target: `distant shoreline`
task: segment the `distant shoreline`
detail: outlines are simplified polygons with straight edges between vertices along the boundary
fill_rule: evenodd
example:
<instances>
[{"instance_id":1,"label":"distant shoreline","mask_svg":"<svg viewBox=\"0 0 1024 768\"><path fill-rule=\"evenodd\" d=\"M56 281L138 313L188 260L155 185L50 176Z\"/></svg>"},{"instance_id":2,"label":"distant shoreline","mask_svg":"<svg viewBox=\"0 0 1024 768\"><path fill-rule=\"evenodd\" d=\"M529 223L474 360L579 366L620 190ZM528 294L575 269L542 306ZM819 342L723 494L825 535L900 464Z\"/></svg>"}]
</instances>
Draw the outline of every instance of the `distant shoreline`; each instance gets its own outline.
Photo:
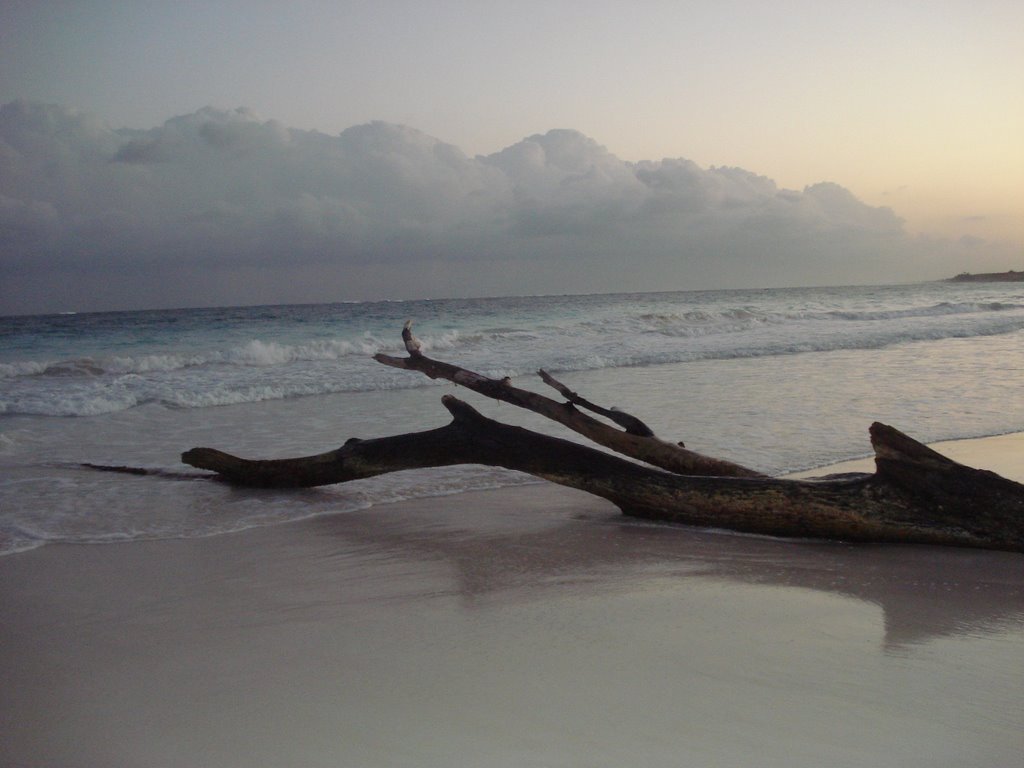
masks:
<instances>
[{"instance_id":1,"label":"distant shoreline","mask_svg":"<svg viewBox=\"0 0 1024 768\"><path fill-rule=\"evenodd\" d=\"M975 274L964 272L945 280L947 282L1024 282L1024 271L1008 270L1010 271L995 273L983 273Z\"/></svg>"}]
</instances>

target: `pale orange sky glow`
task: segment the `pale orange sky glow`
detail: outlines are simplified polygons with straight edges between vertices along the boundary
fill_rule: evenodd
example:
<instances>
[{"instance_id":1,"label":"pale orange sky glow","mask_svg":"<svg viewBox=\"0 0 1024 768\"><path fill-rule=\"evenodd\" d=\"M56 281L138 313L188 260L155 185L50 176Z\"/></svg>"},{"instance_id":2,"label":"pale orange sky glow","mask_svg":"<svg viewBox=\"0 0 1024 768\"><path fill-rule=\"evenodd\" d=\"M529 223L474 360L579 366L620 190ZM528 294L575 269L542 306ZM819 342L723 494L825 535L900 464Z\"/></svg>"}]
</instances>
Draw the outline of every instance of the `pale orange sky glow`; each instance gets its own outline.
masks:
<instances>
[{"instance_id":1,"label":"pale orange sky glow","mask_svg":"<svg viewBox=\"0 0 1024 768\"><path fill-rule=\"evenodd\" d=\"M0 10L0 105L20 100L82 111L111 129L156 130L171 118L195 114L206 106L230 111L243 106L252 119L336 137L347 129L374 121L410 127L460 149L469 158L488 156L552 128L578 131L624 162L689 159L703 169L737 167L799 193L823 181L840 185L865 205L890 207L909 236L971 245L945 262L919 262L917 272L930 277L960 262L964 269L1022 269L1024 262L1024 4L1018 0L912 0L849 2L732 0L628 3L608 0L467 4L459 2L218 2L151 6L110 0L75 3L5 3ZM46 200L12 188L0 190L14 210L37 210Z\"/></svg>"}]
</instances>

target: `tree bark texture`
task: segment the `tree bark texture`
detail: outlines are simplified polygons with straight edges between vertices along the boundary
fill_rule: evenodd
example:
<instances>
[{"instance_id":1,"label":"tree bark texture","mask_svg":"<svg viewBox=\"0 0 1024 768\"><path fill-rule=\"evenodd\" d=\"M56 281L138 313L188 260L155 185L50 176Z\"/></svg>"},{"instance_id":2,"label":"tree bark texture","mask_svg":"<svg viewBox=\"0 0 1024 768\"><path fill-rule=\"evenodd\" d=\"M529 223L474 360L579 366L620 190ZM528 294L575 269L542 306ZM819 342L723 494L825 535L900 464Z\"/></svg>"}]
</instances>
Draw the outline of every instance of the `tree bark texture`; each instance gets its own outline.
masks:
<instances>
[{"instance_id":1,"label":"tree bark texture","mask_svg":"<svg viewBox=\"0 0 1024 768\"><path fill-rule=\"evenodd\" d=\"M810 481L735 476L680 474L645 466L575 443L490 420L459 399L446 395L441 401L454 417L449 425L428 431L364 440L352 439L336 450L314 456L272 460L247 460L209 448L195 448L182 455L183 463L214 472L231 484L262 487L303 487L339 483L402 470L462 464L483 464L516 470L600 496L616 504L625 514L650 519L778 536L827 538L852 541L913 542L1024 551L1024 486L990 472L962 466L888 426L876 423L870 429L878 467L874 474Z\"/></svg>"}]
</instances>

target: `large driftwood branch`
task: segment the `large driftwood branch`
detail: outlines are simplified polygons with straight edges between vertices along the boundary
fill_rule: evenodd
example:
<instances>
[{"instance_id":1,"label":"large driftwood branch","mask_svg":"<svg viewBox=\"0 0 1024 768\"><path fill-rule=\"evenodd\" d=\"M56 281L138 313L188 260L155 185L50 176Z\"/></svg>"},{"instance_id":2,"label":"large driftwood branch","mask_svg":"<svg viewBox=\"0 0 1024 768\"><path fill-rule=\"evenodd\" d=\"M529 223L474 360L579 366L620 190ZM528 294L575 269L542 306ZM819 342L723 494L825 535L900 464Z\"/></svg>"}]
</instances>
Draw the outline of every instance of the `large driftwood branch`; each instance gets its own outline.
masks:
<instances>
[{"instance_id":1,"label":"large driftwood branch","mask_svg":"<svg viewBox=\"0 0 1024 768\"><path fill-rule=\"evenodd\" d=\"M380 354L373 356L376 361L395 368L420 372L432 379L448 380L487 397L521 407L550 419L613 451L676 474L745 477L764 477L761 473L725 460L709 457L656 437L650 429L638 419L628 414L601 408L586 401L542 371L541 377L570 401L560 402L539 394L512 386L507 380L494 379L445 362L434 360L422 354L420 342L411 333L411 323L407 321L402 334L408 356L403 358ZM589 416L576 408L575 403L609 417L624 427L623 431Z\"/></svg>"},{"instance_id":2,"label":"large driftwood branch","mask_svg":"<svg viewBox=\"0 0 1024 768\"><path fill-rule=\"evenodd\" d=\"M484 464L517 470L606 498L627 514L652 519L781 536L816 537L862 541L918 542L1024 551L1024 487L992 473L959 465L888 426L875 423L870 430L878 467L875 474L821 481L797 481L762 478L682 476L650 468L571 442L495 422L450 395L441 400L454 417L450 425L429 431L365 440L351 440L336 450L310 457L273 460L246 460L208 448L194 448L181 456L184 463L218 473L226 481L241 485L265 487L301 487L338 483L401 470L459 464Z\"/></svg>"}]
</instances>

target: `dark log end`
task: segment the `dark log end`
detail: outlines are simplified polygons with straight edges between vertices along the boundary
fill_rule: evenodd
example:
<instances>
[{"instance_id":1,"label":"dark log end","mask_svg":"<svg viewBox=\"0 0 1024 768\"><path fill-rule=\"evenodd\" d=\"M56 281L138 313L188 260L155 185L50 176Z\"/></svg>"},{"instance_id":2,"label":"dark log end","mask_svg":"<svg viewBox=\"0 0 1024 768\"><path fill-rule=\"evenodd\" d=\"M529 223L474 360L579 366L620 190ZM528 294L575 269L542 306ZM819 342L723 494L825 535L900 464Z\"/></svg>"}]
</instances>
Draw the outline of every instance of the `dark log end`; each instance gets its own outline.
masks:
<instances>
[{"instance_id":1,"label":"dark log end","mask_svg":"<svg viewBox=\"0 0 1024 768\"><path fill-rule=\"evenodd\" d=\"M617 408L613 407L609 416L614 421L626 430L626 433L640 437L651 438L655 437L655 432L640 419Z\"/></svg>"},{"instance_id":2,"label":"dark log end","mask_svg":"<svg viewBox=\"0 0 1024 768\"><path fill-rule=\"evenodd\" d=\"M487 420L479 412L467 403L450 394L442 395L442 405L453 415L455 422L464 421L472 421L477 422Z\"/></svg>"},{"instance_id":3,"label":"dark log end","mask_svg":"<svg viewBox=\"0 0 1024 768\"><path fill-rule=\"evenodd\" d=\"M925 524L935 530L946 530L958 534L963 533L989 543L1000 542L1007 548L1024 550L1024 485L1002 477L993 472L965 466L948 458L891 427L877 422L871 425L871 436L876 455L876 479L909 495L915 502L911 505L904 505L900 514L908 523Z\"/></svg>"},{"instance_id":4,"label":"dark log end","mask_svg":"<svg viewBox=\"0 0 1024 768\"><path fill-rule=\"evenodd\" d=\"M372 357L375 361L391 367L402 369L408 369L407 359L395 357L381 353L377 353Z\"/></svg>"},{"instance_id":5,"label":"dark log end","mask_svg":"<svg viewBox=\"0 0 1024 768\"><path fill-rule=\"evenodd\" d=\"M876 454L876 460L904 461L919 464L926 464L938 467L947 467L958 464L934 450L908 436L891 426L878 422L873 422L869 429L872 446Z\"/></svg>"},{"instance_id":6,"label":"dark log end","mask_svg":"<svg viewBox=\"0 0 1024 768\"><path fill-rule=\"evenodd\" d=\"M201 447L197 447L189 450L181 454L181 462L199 469L205 469L220 472L225 463L229 463L233 460L237 461L237 457L231 455L216 449Z\"/></svg>"}]
</instances>

